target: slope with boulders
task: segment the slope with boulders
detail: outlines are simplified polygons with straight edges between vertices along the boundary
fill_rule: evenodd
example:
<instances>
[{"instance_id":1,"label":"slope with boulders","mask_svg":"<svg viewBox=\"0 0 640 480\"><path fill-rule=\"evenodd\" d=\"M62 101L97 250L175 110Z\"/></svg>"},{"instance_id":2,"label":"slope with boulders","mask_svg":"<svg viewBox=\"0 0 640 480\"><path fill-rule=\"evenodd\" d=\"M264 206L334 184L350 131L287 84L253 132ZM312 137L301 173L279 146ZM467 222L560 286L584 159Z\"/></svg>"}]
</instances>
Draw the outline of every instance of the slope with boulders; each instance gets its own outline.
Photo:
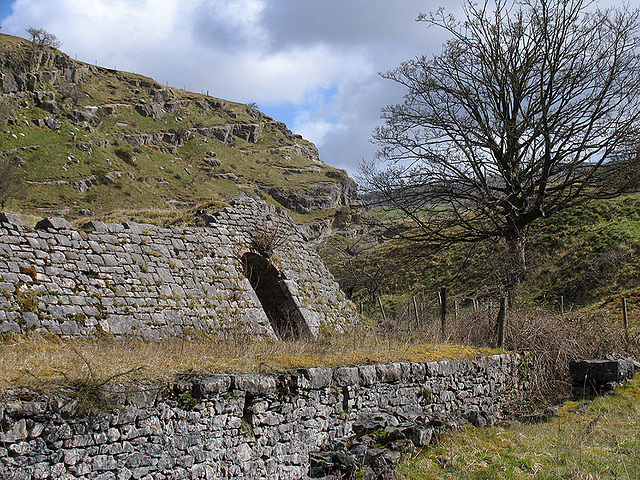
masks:
<instances>
[{"instance_id":1,"label":"slope with boulders","mask_svg":"<svg viewBox=\"0 0 640 480\"><path fill-rule=\"evenodd\" d=\"M23 174L25 188L11 200L11 208L22 213L64 215L71 219L84 215L101 215L121 209L169 209L218 200L229 194L240 192L261 196L271 202L278 202L301 216L332 212L357 200L356 184L344 172L322 163L315 146L289 130L286 126L250 106L166 86L147 77L79 62L53 48L33 45L25 39L2 34L0 40L0 160L9 163Z\"/></svg>"}]
</instances>

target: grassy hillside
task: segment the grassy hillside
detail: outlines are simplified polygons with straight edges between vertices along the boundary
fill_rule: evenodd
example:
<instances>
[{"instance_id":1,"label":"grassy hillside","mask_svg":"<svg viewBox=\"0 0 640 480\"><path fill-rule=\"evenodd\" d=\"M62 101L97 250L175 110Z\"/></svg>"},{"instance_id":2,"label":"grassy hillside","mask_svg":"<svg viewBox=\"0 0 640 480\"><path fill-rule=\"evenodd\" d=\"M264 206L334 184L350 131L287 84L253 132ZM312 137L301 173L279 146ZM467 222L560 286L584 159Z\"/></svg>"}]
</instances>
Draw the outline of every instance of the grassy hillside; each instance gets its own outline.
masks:
<instances>
[{"instance_id":1,"label":"grassy hillside","mask_svg":"<svg viewBox=\"0 0 640 480\"><path fill-rule=\"evenodd\" d=\"M271 188L307 191L342 182L347 175L320 162L315 146L250 106L165 86L147 77L76 62L61 52L48 48L34 49L31 43L21 38L0 34L0 69L5 78L0 84L0 129L0 159L17 166L25 178L23 191L7 203L10 210L40 216L54 212L75 219L84 208L99 216L118 210L167 209L217 200L236 192L257 193L274 202L266 192Z\"/></svg>"},{"instance_id":2,"label":"grassy hillside","mask_svg":"<svg viewBox=\"0 0 640 480\"><path fill-rule=\"evenodd\" d=\"M528 235L527 246L528 277L518 295L522 303L556 306L562 297L566 309L595 302L605 298L640 286L640 195L629 195L610 200L593 201L580 208L573 208L533 226ZM396 237L380 245L367 235L353 237L337 236L330 239L322 248L323 256L345 290L352 293L354 299L372 303L378 295L396 295L429 292L432 297L443 286L448 287L450 298L462 302L474 298L483 299L500 296L505 274L504 249L502 243L489 241L472 245L459 245L437 253L422 250L419 246Z\"/></svg>"}]
</instances>

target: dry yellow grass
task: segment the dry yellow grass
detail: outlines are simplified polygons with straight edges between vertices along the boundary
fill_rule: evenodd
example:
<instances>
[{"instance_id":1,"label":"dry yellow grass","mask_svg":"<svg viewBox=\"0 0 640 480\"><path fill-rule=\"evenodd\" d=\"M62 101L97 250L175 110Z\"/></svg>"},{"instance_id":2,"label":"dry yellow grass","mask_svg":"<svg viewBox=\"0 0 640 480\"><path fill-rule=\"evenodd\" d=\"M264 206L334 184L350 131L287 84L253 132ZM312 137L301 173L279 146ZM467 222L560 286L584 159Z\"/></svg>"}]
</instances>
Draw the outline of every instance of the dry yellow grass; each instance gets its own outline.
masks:
<instances>
[{"instance_id":1,"label":"dry yellow grass","mask_svg":"<svg viewBox=\"0 0 640 480\"><path fill-rule=\"evenodd\" d=\"M51 335L5 335L0 341L0 389L22 386L48 389L71 384L81 380L125 382L130 381L155 382L169 382L175 374L187 372L210 373L272 373L313 366L332 366L394 361L425 361L457 357L469 357L491 354L493 350L445 344L439 345L423 343L416 339L402 339L360 332L326 337L314 342L287 342L233 338L224 339L212 336L199 335L190 339L175 338L155 343L142 342L131 339L117 340L109 337L86 339L66 339Z\"/></svg>"}]
</instances>

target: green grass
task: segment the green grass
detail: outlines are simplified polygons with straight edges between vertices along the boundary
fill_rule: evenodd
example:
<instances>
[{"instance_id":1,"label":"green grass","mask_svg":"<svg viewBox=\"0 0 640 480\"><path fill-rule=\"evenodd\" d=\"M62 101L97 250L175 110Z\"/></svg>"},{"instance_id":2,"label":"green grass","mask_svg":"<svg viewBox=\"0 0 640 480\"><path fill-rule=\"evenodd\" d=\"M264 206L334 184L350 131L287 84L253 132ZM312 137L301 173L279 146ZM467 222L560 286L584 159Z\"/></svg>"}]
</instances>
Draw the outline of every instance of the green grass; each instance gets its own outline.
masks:
<instances>
[{"instance_id":1,"label":"green grass","mask_svg":"<svg viewBox=\"0 0 640 480\"><path fill-rule=\"evenodd\" d=\"M640 479L640 375L625 386L617 389L615 395L597 398L591 403L582 401L565 403L556 417L545 423L527 426L473 429L447 434L436 445L412 457L407 457L399 468L404 477L411 480L434 479L489 479L496 480L545 479Z\"/></svg>"},{"instance_id":2,"label":"green grass","mask_svg":"<svg viewBox=\"0 0 640 480\"><path fill-rule=\"evenodd\" d=\"M334 169L325 165L319 165L299 154L282 148L311 145L303 139L290 140L270 118L244 104L164 86L147 77L132 73L111 70L76 62L89 68L82 83L75 87L67 83L62 74L54 84L39 84L36 89L40 91L53 91L60 106L57 116L63 121L58 131L34 125L34 121L51 115L27 100L18 101L14 115L15 124L2 125L3 134L0 138L0 152L10 152L10 158L21 156L29 187L24 198L11 200L7 208L18 213L39 216L50 215L52 211L67 209L69 219L77 218L81 209L90 209L98 216L108 215L112 210L145 210L161 208L171 209L170 201L194 204L223 199L227 195L242 192L254 194L260 186L293 189L309 189L311 184L337 182L326 174ZM206 139L196 132L196 128L232 124L252 124L261 123L264 128L256 144L236 138L233 146L210 138ZM174 153L162 153L171 146L161 143L134 148L123 140L117 140L118 135L177 131L190 129L192 134L188 141ZM64 116L77 107L115 105L115 115L103 117L102 124L92 129L84 129L65 120ZM153 103L154 94L160 91L170 91L170 101L180 101L179 109L156 120L140 115L134 105ZM31 56L29 41L6 35L0 35L0 57L11 51L17 60ZM77 192L69 183L96 176L99 183L84 193ZM75 148L77 142L93 142L105 139L110 143L105 147L94 146L91 154ZM202 160L214 152L222 164L211 169ZM119 149L126 149L136 157L136 162L126 162L115 153ZM219 106L205 110L197 105L197 101L218 102ZM233 173L239 178L235 181L217 178L219 173ZM143 81L147 86L132 85L133 81ZM115 180L109 180L116 172L123 173ZM8 73L11 62L7 61L3 70Z\"/></svg>"},{"instance_id":3,"label":"green grass","mask_svg":"<svg viewBox=\"0 0 640 480\"><path fill-rule=\"evenodd\" d=\"M629 289L640 287L640 204L640 195L635 194L608 200L593 201L532 225L527 238L527 255L528 277L518 293L519 301L525 304L555 305L562 296L567 307L587 305L614 294L620 294ZM497 240L468 245L460 244L435 253L422 249L419 244L396 238L379 245L365 238L334 237L322 247L321 255L344 289L353 291L354 299L375 302L375 297L381 294L399 295L426 291L433 295L443 286L448 286L450 299L489 298L501 295L506 275L505 250L504 244ZM355 254L347 250L354 244L363 250Z\"/></svg>"}]
</instances>

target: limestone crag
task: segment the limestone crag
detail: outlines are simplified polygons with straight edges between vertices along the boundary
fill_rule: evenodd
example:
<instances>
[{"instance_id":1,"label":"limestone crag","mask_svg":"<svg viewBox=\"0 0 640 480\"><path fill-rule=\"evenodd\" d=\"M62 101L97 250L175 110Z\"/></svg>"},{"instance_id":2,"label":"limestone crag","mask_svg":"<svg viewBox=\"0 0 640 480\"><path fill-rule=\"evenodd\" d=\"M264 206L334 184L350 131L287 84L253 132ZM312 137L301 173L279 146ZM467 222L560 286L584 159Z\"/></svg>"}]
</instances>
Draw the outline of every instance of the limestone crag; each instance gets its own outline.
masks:
<instances>
[{"instance_id":1,"label":"limestone crag","mask_svg":"<svg viewBox=\"0 0 640 480\"><path fill-rule=\"evenodd\" d=\"M131 207L153 206L161 208L171 202L180 201L195 204L206 198L218 198L231 192L269 193L286 208L302 213L345 206L359 206L356 185L344 172L325 165L320 158L316 146L290 131L286 125L263 114L253 105L235 103L171 87L140 75L80 62L52 48L35 46L23 39L0 34L0 124L6 124L7 145L0 148L0 156L15 162L20 156L20 168L26 182L46 193L36 195L33 189L26 189L23 197L13 199L22 212L46 214L68 208L77 217L78 211L102 203L114 187L131 199ZM129 175L118 182L95 182L113 170L125 172ZM188 179L194 180L201 188L185 188ZM50 185L70 185L74 189L54 188ZM210 152L219 155L212 163ZM261 168L246 167L253 164Z\"/></svg>"},{"instance_id":2,"label":"limestone crag","mask_svg":"<svg viewBox=\"0 0 640 480\"><path fill-rule=\"evenodd\" d=\"M304 214L316 210L324 210L343 206L348 207L354 207L360 205L357 189L357 185L354 180L345 175L340 182L332 183L313 184L304 189L291 189L275 187L265 189L275 200L286 208Z\"/></svg>"},{"instance_id":3,"label":"limestone crag","mask_svg":"<svg viewBox=\"0 0 640 480\"><path fill-rule=\"evenodd\" d=\"M0 332L45 332L73 336L83 336L103 332L117 336L132 336L147 340L155 340L192 330L229 335L246 333L260 336L314 338L322 325L340 328L355 319L355 312L316 253L308 248L299 232L288 216L272 206L246 197L237 197L226 208L202 216L208 227L160 227L129 222L121 224L88 223L81 231L74 231L66 220L59 218L44 219L34 228L24 226L15 214L0 214ZM265 279L259 286L251 284L252 269L262 271Z\"/></svg>"},{"instance_id":4,"label":"limestone crag","mask_svg":"<svg viewBox=\"0 0 640 480\"><path fill-rule=\"evenodd\" d=\"M517 358L509 355L494 355L489 357L416 363L396 363L328 368L307 368L290 375L266 376L245 374L229 375L186 375L179 377L170 392L162 386L140 386L136 389L113 386L103 392L114 404L111 413L81 409L77 399L22 390L5 394L0 413L3 430L0 434L0 477L10 480L61 479L138 479L151 480L182 479L259 479L286 480L344 474L343 479L356 472L351 467L358 466L360 473L388 470L399 457L398 453L375 444L382 434L398 448L411 449L413 445L426 445L443 422L437 419L453 414L460 418L494 418L500 416L502 405L517 392ZM336 444L351 445L351 452L330 451Z\"/></svg>"}]
</instances>

